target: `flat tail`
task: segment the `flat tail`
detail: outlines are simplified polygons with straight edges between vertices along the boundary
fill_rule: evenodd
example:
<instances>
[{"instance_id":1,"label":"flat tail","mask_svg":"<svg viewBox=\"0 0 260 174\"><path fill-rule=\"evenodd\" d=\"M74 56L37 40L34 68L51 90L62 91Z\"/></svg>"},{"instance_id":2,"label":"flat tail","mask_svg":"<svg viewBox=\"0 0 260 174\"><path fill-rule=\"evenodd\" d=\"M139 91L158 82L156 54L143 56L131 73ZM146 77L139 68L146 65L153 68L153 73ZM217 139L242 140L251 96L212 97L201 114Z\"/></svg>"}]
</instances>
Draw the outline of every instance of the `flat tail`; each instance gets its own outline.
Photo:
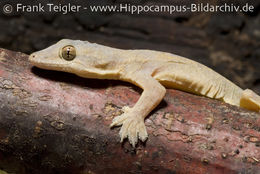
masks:
<instances>
[{"instance_id":1,"label":"flat tail","mask_svg":"<svg viewBox=\"0 0 260 174\"><path fill-rule=\"evenodd\" d=\"M255 111L260 112L260 96L256 94L256 93L249 89L247 89L243 91L242 94L240 101L240 105L243 109L244 108Z\"/></svg>"}]
</instances>

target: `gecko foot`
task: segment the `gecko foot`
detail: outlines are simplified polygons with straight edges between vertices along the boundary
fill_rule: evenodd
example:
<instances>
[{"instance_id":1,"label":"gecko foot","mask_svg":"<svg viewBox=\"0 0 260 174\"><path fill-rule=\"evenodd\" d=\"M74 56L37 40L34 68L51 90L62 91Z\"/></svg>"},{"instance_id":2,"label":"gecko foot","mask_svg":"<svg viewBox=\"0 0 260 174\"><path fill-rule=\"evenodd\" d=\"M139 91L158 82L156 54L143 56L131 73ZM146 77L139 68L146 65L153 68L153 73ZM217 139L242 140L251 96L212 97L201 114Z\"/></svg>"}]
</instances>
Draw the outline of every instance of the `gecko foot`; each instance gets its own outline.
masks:
<instances>
[{"instance_id":1,"label":"gecko foot","mask_svg":"<svg viewBox=\"0 0 260 174\"><path fill-rule=\"evenodd\" d=\"M148 137L146 129L143 118L131 115L126 111L125 113L121 115L114 118L110 127L119 126L123 125L122 126L120 130L119 134L121 138L121 142L126 138L128 138L130 143L134 148L138 141L138 139L139 139L144 142L147 138ZM130 108L126 109L129 110L129 109Z\"/></svg>"},{"instance_id":2,"label":"gecko foot","mask_svg":"<svg viewBox=\"0 0 260 174\"><path fill-rule=\"evenodd\" d=\"M130 143L134 148L138 141L138 139L139 139L144 142L147 138L148 137L146 129L144 122L144 119L141 117L139 117L132 113L130 108L127 106L126 106L122 108L122 109L124 113L121 115L114 118L110 127L119 126L123 125L122 126L119 133L121 140L122 143L125 138L128 138Z\"/></svg>"},{"instance_id":3,"label":"gecko foot","mask_svg":"<svg viewBox=\"0 0 260 174\"><path fill-rule=\"evenodd\" d=\"M128 138L130 143L134 148L137 143L139 139L144 142L147 138L148 137L146 129L144 122L144 120L137 117L129 116L123 123L123 124L119 133L121 138L121 142L126 138Z\"/></svg>"}]
</instances>

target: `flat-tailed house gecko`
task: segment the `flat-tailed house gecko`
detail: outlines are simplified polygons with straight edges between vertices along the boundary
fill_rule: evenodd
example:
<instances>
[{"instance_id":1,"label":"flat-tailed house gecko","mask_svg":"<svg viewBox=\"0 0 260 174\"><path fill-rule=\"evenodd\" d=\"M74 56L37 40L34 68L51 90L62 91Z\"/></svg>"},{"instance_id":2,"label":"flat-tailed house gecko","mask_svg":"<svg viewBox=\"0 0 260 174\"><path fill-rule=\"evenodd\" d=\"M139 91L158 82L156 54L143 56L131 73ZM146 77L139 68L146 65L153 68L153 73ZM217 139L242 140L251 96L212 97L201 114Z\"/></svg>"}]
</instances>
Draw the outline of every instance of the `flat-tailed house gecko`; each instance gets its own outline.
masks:
<instances>
[{"instance_id":1,"label":"flat-tailed house gecko","mask_svg":"<svg viewBox=\"0 0 260 174\"><path fill-rule=\"evenodd\" d=\"M85 41L64 39L57 43L43 50L31 54L29 60L34 66L45 69L69 72L85 78L106 79L110 79L126 81L134 84L143 89L141 96L133 108L124 107L124 113L114 118L110 127L122 125L120 132L121 141L127 137L134 147L139 139L145 141L148 136L144 122L145 117L159 104L165 95L167 88L172 88L204 96L215 99L221 100L227 103L258 112L260 111L260 96L248 89L244 90L211 69L199 63L183 57L169 53L149 50L125 50L113 48Z\"/></svg>"}]
</instances>

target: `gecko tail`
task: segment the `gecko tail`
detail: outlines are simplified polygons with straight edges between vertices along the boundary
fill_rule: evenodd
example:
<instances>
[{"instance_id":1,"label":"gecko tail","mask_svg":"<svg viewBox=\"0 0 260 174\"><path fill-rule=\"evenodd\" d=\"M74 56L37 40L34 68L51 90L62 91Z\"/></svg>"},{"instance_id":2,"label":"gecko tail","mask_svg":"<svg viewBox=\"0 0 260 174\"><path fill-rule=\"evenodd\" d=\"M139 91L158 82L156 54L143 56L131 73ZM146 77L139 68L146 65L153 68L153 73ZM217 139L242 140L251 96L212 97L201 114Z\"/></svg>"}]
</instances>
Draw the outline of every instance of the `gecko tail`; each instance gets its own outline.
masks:
<instances>
[{"instance_id":1,"label":"gecko tail","mask_svg":"<svg viewBox=\"0 0 260 174\"><path fill-rule=\"evenodd\" d=\"M240 101L240 105L243 109L244 108L255 111L260 112L260 96L256 94L256 93L249 89L247 89L243 91L242 94Z\"/></svg>"}]
</instances>

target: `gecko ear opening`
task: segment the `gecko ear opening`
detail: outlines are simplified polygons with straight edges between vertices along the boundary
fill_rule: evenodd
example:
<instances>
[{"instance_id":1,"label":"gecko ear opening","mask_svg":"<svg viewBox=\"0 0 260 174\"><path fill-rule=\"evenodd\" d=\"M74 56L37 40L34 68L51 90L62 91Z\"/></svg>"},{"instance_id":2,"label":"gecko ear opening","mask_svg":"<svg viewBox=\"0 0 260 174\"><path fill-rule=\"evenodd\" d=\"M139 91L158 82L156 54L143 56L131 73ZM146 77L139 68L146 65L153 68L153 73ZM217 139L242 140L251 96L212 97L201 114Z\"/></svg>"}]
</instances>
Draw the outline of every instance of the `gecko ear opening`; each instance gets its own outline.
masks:
<instances>
[{"instance_id":1,"label":"gecko ear opening","mask_svg":"<svg viewBox=\"0 0 260 174\"><path fill-rule=\"evenodd\" d=\"M68 61L69 61L73 60L76 56L76 51L75 47L71 45L66 45L68 46L64 46L60 51L60 57Z\"/></svg>"}]
</instances>

